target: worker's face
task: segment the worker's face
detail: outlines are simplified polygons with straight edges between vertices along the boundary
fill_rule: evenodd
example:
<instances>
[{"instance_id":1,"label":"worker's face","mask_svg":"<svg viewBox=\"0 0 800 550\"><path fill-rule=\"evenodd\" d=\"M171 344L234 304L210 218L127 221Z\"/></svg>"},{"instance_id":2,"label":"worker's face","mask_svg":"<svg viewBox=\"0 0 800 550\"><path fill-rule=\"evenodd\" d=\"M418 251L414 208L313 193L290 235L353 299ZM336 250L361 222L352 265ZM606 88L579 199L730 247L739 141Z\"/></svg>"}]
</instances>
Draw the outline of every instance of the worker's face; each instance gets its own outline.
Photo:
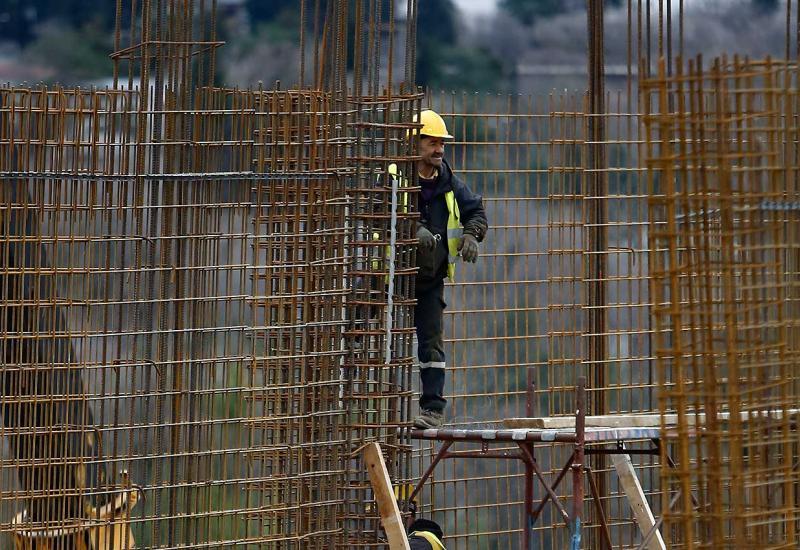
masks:
<instances>
[{"instance_id":1,"label":"worker's face","mask_svg":"<svg viewBox=\"0 0 800 550\"><path fill-rule=\"evenodd\" d=\"M437 169L441 167L445 144L442 138L426 136L421 136L419 144L419 153L421 157L421 161L425 164L433 167Z\"/></svg>"}]
</instances>

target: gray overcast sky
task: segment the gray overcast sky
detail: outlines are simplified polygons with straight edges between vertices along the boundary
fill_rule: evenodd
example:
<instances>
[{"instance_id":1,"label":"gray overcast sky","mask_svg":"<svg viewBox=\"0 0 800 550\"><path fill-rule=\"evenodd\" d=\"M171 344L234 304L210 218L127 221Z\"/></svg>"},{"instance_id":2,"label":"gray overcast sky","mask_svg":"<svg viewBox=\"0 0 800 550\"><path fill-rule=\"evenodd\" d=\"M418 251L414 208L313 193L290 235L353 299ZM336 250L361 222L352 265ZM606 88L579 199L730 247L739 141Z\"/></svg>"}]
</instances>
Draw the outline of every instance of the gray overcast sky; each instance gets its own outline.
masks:
<instances>
[{"instance_id":1,"label":"gray overcast sky","mask_svg":"<svg viewBox=\"0 0 800 550\"><path fill-rule=\"evenodd\" d=\"M494 11L498 0L454 0L454 2L465 15L473 16L474 15L483 15Z\"/></svg>"}]
</instances>

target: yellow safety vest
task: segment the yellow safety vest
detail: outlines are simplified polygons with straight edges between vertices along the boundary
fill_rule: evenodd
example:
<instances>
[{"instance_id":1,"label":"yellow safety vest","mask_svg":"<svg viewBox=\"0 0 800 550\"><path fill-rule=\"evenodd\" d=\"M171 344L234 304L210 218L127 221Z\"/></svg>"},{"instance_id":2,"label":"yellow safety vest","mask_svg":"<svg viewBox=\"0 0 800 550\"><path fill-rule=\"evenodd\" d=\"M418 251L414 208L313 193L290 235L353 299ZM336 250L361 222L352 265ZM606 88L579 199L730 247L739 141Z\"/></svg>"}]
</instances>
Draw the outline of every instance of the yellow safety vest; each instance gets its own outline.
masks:
<instances>
[{"instance_id":1,"label":"yellow safety vest","mask_svg":"<svg viewBox=\"0 0 800 550\"><path fill-rule=\"evenodd\" d=\"M402 198L402 213L408 213L408 191L404 191L403 188L408 186L408 182L399 171L397 166L395 163L391 163L388 167L388 172L393 180L397 179L397 186L400 191Z\"/></svg>"},{"instance_id":2,"label":"yellow safety vest","mask_svg":"<svg viewBox=\"0 0 800 550\"><path fill-rule=\"evenodd\" d=\"M455 269L455 264L459 255L458 248L463 233L463 229L460 222L460 213L457 201L452 190L445 194L445 199L448 211L447 230L448 260L448 276L451 281L454 281Z\"/></svg>"},{"instance_id":3,"label":"yellow safety vest","mask_svg":"<svg viewBox=\"0 0 800 550\"><path fill-rule=\"evenodd\" d=\"M452 190L445 193L445 200L448 211L447 229L448 265L448 277L452 282L454 279L456 264L459 254L458 247L463 234L463 228L460 222L460 213L457 201ZM397 178L397 187L400 189L407 186L407 181L398 170L397 165L393 163L389 165L387 170L393 180ZM406 191L401 191L402 201L402 210L404 213L408 212L408 197L409 193ZM376 231L373 235L373 239L379 240L379 235ZM387 252L386 257L389 258L389 248L387 245ZM377 270L377 261L374 261L373 265Z\"/></svg>"},{"instance_id":4,"label":"yellow safety vest","mask_svg":"<svg viewBox=\"0 0 800 550\"><path fill-rule=\"evenodd\" d=\"M408 186L408 182L399 171L395 163L391 163L386 170L392 179L392 185L397 187L399 193L402 198L402 211L399 207L398 209L404 213L408 213L408 191L402 189ZM387 245L385 255L387 262L391 259L391 249L390 245ZM380 266L379 260L375 259L372 263L372 268L377 271ZM380 235L377 231L372 234L372 239L376 241L380 240ZM386 277L388 281L389 276L387 273ZM379 182L380 180L380 176L378 176Z\"/></svg>"},{"instance_id":5,"label":"yellow safety vest","mask_svg":"<svg viewBox=\"0 0 800 550\"><path fill-rule=\"evenodd\" d=\"M446 550L443 544L433 533L426 531L416 531L411 533L411 536L419 536L427 540L431 545L434 550Z\"/></svg>"}]
</instances>

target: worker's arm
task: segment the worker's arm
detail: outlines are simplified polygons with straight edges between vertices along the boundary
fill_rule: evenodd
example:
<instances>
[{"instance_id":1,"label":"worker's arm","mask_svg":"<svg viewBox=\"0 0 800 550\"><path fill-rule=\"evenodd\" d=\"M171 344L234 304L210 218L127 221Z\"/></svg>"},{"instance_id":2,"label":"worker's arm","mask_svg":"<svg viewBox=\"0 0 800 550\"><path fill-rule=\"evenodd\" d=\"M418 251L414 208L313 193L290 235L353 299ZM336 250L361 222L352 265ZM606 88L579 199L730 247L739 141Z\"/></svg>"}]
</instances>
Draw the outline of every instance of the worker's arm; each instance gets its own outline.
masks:
<instances>
[{"instance_id":1,"label":"worker's arm","mask_svg":"<svg viewBox=\"0 0 800 550\"><path fill-rule=\"evenodd\" d=\"M453 178L453 186L455 197L459 207L461 222L464 229L464 233L474 236L478 242L483 241L488 227L487 219L481 196L472 192L466 184L454 175Z\"/></svg>"}]
</instances>

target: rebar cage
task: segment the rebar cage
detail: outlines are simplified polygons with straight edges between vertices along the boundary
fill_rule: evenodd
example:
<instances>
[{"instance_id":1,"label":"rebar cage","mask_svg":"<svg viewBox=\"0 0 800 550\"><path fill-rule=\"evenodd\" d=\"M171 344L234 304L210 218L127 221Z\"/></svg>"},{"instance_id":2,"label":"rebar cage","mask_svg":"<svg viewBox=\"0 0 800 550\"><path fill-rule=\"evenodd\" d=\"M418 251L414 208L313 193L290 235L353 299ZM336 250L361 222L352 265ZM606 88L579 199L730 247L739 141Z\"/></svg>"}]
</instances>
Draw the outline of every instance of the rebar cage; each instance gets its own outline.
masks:
<instances>
[{"instance_id":1,"label":"rebar cage","mask_svg":"<svg viewBox=\"0 0 800 550\"><path fill-rule=\"evenodd\" d=\"M408 476L407 451L398 444L398 428L407 422L413 324L413 182L405 177L401 187L386 171L391 162L408 175L414 143L409 138L422 95L378 72L369 72L369 89L354 95L341 91L350 52L340 53L349 33L347 2L329 3L326 14L316 10L317 26L338 28L315 45L320 62L313 89L242 90L212 87L217 41L214 2L118 4L114 90L6 87L0 90L3 326L3 438L9 444L0 464L5 485L0 501L5 546L24 548L173 548L182 547L353 548L381 544L377 509L368 507L369 482L356 451L366 441L380 439L394 477ZM381 43L362 43L355 53L365 64ZM357 14L361 25L386 16L381 11Z\"/></svg>"},{"instance_id":2,"label":"rebar cage","mask_svg":"<svg viewBox=\"0 0 800 550\"><path fill-rule=\"evenodd\" d=\"M142 114L139 92L0 89L3 149L3 353L9 367L4 369L3 430L12 451L2 462L4 473L16 475L16 488L2 494L6 528L23 534L43 529L50 536L108 521L131 525L138 546L168 548L181 544L243 545L270 542L276 547L328 548L331 538L349 548L375 538L379 527L363 509L369 484L353 451L373 437L391 443L406 420L411 356L412 211L390 216L392 200L414 190L392 188L383 163L389 158L406 169L408 121L420 102L417 95L399 96L349 112L331 110L329 93L307 91L273 93L201 88L192 110ZM165 127L188 128L187 134L155 144L136 141L139 123L150 124L159 115ZM145 501L122 517L100 518L100 507L118 495L140 495ZM164 161L158 174L136 169L156 148ZM402 452L385 448L395 471L402 465ZM364 131L370 133L369 149L358 145ZM396 252L390 266L386 251L391 239ZM392 298L387 297L386 278L392 275ZM363 150L357 169L350 163Z\"/></svg>"},{"instance_id":3,"label":"rebar cage","mask_svg":"<svg viewBox=\"0 0 800 550\"><path fill-rule=\"evenodd\" d=\"M675 418L675 428L663 450L675 456L676 468L662 467L665 508L671 500L673 508L665 510L666 540L674 548L788 548L796 546L797 532L798 435L796 424L798 393L796 328L797 324L797 143L796 136L797 67L785 62L716 59L707 67L699 57L685 64L679 59L672 77L667 76L663 62L658 75L643 84L647 105L647 164L650 176L654 282L660 411Z\"/></svg>"}]
</instances>

